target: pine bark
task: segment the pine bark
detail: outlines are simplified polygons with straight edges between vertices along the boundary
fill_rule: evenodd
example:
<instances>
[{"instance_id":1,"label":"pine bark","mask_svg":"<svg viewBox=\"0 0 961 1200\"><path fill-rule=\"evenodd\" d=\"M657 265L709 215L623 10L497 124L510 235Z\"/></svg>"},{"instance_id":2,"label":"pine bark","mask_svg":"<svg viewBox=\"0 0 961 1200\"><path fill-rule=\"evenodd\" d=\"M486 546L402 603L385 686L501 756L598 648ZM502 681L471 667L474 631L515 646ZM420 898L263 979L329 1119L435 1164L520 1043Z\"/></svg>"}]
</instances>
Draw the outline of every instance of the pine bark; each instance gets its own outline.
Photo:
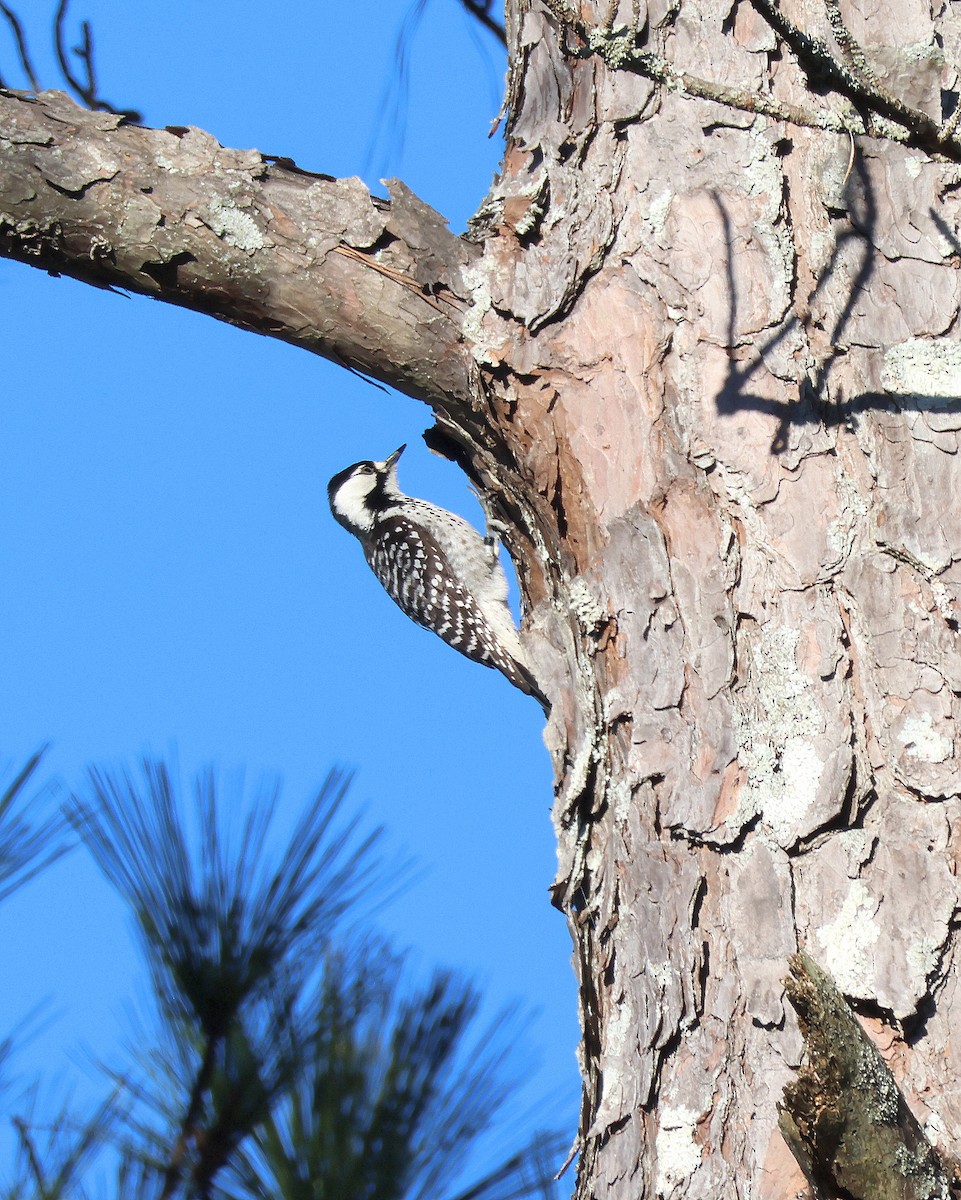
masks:
<instances>
[{"instance_id":1,"label":"pine bark","mask_svg":"<svg viewBox=\"0 0 961 1200\"><path fill-rule=\"evenodd\" d=\"M779 1128L779 1104L802 1059L802 1035L784 987L790 957L803 947L853 1004L929 1144L949 1154L961 1131L961 977L957 951L961 542L961 270L959 168L936 158L928 126L899 146L843 90L814 86L755 5L582 3L511 0L509 101L504 168L466 238L455 238L405 190L377 202L355 182L314 178L250 152L226 151L199 131L150 131L66 109L64 101L0 95L0 252L100 283L134 288L305 346L388 381L434 406L437 443L463 464L504 523L521 582L532 658L554 706L546 735L555 765L559 867L553 896L570 920L580 992L584 1089L577 1197L709 1199L843 1194L801 1170ZM860 47L874 81L937 124L959 90L961 19L915 0L889 0L869 10L842 6L849 47L823 7L799 3L789 14L844 58ZM619 66L580 36L611 18L667 61L715 82L718 96L757 96L754 108L717 103ZM771 96L787 110L833 113L822 128L773 121Z\"/></svg>"},{"instance_id":2,"label":"pine bark","mask_svg":"<svg viewBox=\"0 0 961 1200\"><path fill-rule=\"evenodd\" d=\"M114 286L201 311L232 324L321 354L436 405L468 396L473 365L460 333L465 291L461 276L479 251L447 230L444 220L396 180L390 200L373 197L358 179L338 180L299 169L290 161L264 158L258 151L226 149L207 133L194 127L156 130L136 126L115 115L83 110L61 93L26 94L0 90L0 254L101 286Z\"/></svg>"}]
</instances>

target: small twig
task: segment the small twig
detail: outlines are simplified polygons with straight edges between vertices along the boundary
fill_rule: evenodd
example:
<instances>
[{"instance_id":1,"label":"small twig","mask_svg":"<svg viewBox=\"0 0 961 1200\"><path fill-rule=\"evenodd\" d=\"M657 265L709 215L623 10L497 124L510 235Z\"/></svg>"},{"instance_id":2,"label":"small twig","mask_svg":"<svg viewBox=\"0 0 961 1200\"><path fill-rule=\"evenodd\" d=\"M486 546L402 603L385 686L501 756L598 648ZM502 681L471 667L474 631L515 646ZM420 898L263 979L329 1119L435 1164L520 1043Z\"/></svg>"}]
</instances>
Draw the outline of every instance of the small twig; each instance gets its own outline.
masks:
<instances>
[{"instance_id":1,"label":"small twig","mask_svg":"<svg viewBox=\"0 0 961 1200\"><path fill-rule=\"evenodd\" d=\"M775 0L750 0L751 4L788 46L809 78L818 78L845 96L857 106L903 126L913 135L909 141L928 149L938 146L939 125L925 113L906 105L875 82L861 79L857 72L837 61L823 41L808 34L783 14ZM867 73L873 74L860 52ZM850 42L855 45L853 38L848 35Z\"/></svg>"},{"instance_id":2,"label":"small twig","mask_svg":"<svg viewBox=\"0 0 961 1200\"><path fill-rule=\"evenodd\" d=\"M607 32L613 29L620 3L620 0L609 0L609 4L608 11L603 22L603 27Z\"/></svg>"},{"instance_id":3,"label":"small twig","mask_svg":"<svg viewBox=\"0 0 961 1200\"><path fill-rule=\"evenodd\" d=\"M585 28L585 24L566 0L544 0L545 7L560 21L570 26L580 33Z\"/></svg>"},{"instance_id":4,"label":"small twig","mask_svg":"<svg viewBox=\"0 0 961 1200\"><path fill-rule=\"evenodd\" d=\"M888 106L890 110L903 112L906 127L916 124L918 119L930 120L927 115L904 104L884 87L873 68L868 62L864 50L853 36L845 23L837 0L824 0L826 12L835 38L849 68L858 76L862 83L875 98ZM940 140L942 145L949 139L942 136ZM939 133L943 134L943 126Z\"/></svg>"},{"instance_id":5,"label":"small twig","mask_svg":"<svg viewBox=\"0 0 961 1200\"><path fill-rule=\"evenodd\" d=\"M25 1121L18 1116L14 1116L12 1122L19 1136L21 1147L25 1154L37 1187L41 1194L46 1191L46 1180L44 1170L33 1139Z\"/></svg>"},{"instance_id":6,"label":"small twig","mask_svg":"<svg viewBox=\"0 0 961 1200\"><path fill-rule=\"evenodd\" d=\"M416 280L397 269L380 263L352 247L348 245L340 244L333 248L335 252L350 258L377 272L408 289L437 311L448 316L448 312L431 295L425 292L423 288ZM446 300L451 307L456 307L453 300Z\"/></svg>"},{"instance_id":7,"label":"small twig","mask_svg":"<svg viewBox=\"0 0 961 1200\"><path fill-rule=\"evenodd\" d=\"M856 145L854 136L849 131L850 145L849 159L846 171L841 185L844 189L849 179L854 165L856 154Z\"/></svg>"},{"instance_id":8,"label":"small twig","mask_svg":"<svg viewBox=\"0 0 961 1200\"><path fill-rule=\"evenodd\" d=\"M75 52L84 66L88 80L87 89L92 100L96 101L98 91L94 66L90 25L85 19L81 24L81 31L82 41L81 46L75 48Z\"/></svg>"},{"instance_id":9,"label":"small twig","mask_svg":"<svg viewBox=\"0 0 961 1200\"><path fill-rule=\"evenodd\" d=\"M184 1173L185 1165L191 1142L196 1140L204 1108L205 1099L209 1091L216 1068L219 1047L223 1041L223 1036L211 1036L207 1040L203 1055L193 1082L186 1111L184 1115L174 1144L171 1149L163 1174L163 1184L160 1200L169 1200L176 1192Z\"/></svg>"},{"instance_id":10,"label":"small twig","mask_svg":"<svg viewBox=\"0 0 961 1200\"><path fill-rule=\"evenodd\" d=\"M934 157L961 162L961 148L945 130L924 113L910 108L878 86L866 83L848 67L838 62L820 39L813 38L784 17L773 0L749 0L787 44L809 77L819 76L854 105L857 114L842 114L830 109L808 109L762 94L737 89L681 71L658 54L639 48L637 35L624 27L609 30L590 26L571 9L566 0L542 0L545 8L584 44L584 54L598 54L612 70L626 70L666 85L670 90L799 126L853 135L869 135L920 148Z\"/></svg>"},{"instance_id":11,"label":"small twig","mask_svg":"<svg viewBox=\"0 0 961 1200\"><path fill-rule=\"evenodd\" d=\"M877 76L868 63L862 48L848 29L839 8L838 0L824 0L826 13L836 41L846 61L848 67L859 75L864 83L873 87L878 87Z\"/></svg>"},{"instance_id":12,"label":"small twig","mask_svg":"<svg viewBox=\"0 0 961 1200\"><path fill-rule=\"evenodd\" d=\"M55 34L55 48L59 67L69 87L85 106L92 110L113 113L135 122L142 120L141 114L135 110L117 108L98 95L94 56L93 40L89 22L85 20L81 23L81 45L72 48L72 53L80 60L86 74L86 83L82 82L74 73L71 66L70 52L66 46L65 23L70 0L59 0L54 26Z\"/></svg>"},{"instance_id":13,"label":"small twig","mask_svg":"<svg viewBox=\"0 0 961 1200\"><path fill-rule=\"evenodd\" d=\"M792 124L842 133L849 132L850 119L832 110L809 110L760 93L752 93L698 77L676 69L663 58L648 52L641 52L637 63L643 73L652 80L665 83L671 90L681 91L693 97L706 99L725 106L765 116Z\"/></svg>"},{"instance_id":14,"label":"small twig","mask_svg":"<svg viewBox=\"0 0 961 1200\"><path fill-rule=\"evenodd\" d=\"M462 6L506 47L506 32L504 26L493 17L490 11L490 0L461 0Z\"/></svg>"},{"instance_id":15,"label":"small twig","mask_svg":"<svg viewBox=\"0 0 961 1200\"><path fill-rule=\"evenodd\" d=\"M59 65L65 79L77 96L83 100L88 107L93 107L87 91L77 77L73 74L70 63L70 58L65 44L64 29L67 11L70 0L60 0L55 19L55 46Z\"/></svg>"},{"instance_id":16,"label":"small twig","mask_svg":"<svg viewBox=\"0 0 961 1200\"><path fill-rule=\"evenodd\" d=\"M741 90L679 70L659 54L637 48L635 36L626 30L605 31L591 28L579 18L571 16L564 0L543 0L545 6L557 20L567 25L585 43L588 52L597 53L613 69L626 70L663 84L673 91L795 125L847 134L862 134L870 132L862 117L856 118L827 109L811 110L762 94ZM905 141L907 136L894 126L887 126L883 135L897 141Z\"/></svg>"},{"instance_id":17,"label":"small twig","mask_svg":"<svg viewBox=\"0 0 961 1200\"><path fill-rule=\"evenodd\" d=\"M40 91L40 84L30 58L23 29L18 17L5 3L0 2L0 10L10 26L17 45L17 49L21 65L27 77L31 89L35 92Z\"/></svg>"}]
</instances>

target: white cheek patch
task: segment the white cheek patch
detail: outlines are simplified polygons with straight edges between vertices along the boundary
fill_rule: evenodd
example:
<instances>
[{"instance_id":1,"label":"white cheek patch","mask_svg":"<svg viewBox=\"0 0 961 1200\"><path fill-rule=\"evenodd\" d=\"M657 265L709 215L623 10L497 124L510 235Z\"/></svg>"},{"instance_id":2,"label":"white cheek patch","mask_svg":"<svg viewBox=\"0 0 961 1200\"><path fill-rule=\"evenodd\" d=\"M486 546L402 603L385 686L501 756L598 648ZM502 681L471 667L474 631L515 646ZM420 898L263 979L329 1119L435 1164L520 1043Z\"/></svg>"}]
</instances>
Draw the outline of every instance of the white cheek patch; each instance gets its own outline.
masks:
<instances>
[{"instance_id":1,"label":"white cheek patch","mask_svg":"<svg viewBox=\"0 0 961 1200\"><path fill-rule=\"evenodd\" d=\"M373 475L357 475L348 479L337 491L334 498L334 505L339 515L352 525L361 528L369 528L372 522L372 517L365 505L366 499L375 486L376 480Z\"/></svg>"}]
</instances>

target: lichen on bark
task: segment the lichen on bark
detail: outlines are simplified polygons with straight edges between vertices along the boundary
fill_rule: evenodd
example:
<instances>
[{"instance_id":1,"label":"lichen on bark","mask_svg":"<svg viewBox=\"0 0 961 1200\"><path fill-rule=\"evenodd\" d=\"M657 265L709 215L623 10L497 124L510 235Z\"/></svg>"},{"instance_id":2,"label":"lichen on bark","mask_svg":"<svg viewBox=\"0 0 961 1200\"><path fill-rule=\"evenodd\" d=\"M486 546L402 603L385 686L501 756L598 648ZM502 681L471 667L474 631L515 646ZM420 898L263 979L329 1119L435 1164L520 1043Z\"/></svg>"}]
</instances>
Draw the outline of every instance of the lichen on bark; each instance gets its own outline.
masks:
<instances>
[{"instance_id":1,"label":"lichen on bark","mask_svg":"<svg viewBox=\"0 0 961 1200\"><path fill-rule=\"evenodd\" d=\"M844 1196L854 1200L949 1200L961 1191L961 1176L933 1150L884 1061L853 1015L831 978L807 955L801 952L793 957L786 990L798 1016L808 1058L795 1080L785 1091L780 1125L818 1197Z\"/></svg>"},{"instance_id":2,"label":"lichen on bark","mask_svg":"<svg viewBox=\"0 0 961 1200\"><path fill-rule=\"evenodd\" d=\"M526 630L540 681L555 703L545 739L554 761L558 869L551 894L572 927L584 1034L579 1196L780 1199L805 1186L778 1130L777 1104L802 1055L801 1036L782 983L785 959L806 944L871 1020L907 1104L941 1145L961 1138L961 967L957 955L961 670L957 612L961 598L961 403L954 394L961 301L961 197L956 166L937 160L942 99L960 89L961 15L913 0L839 9L875 78L870 81L827 11L807 5L674 3L510 1L507 21L510 63L506 158L467 238L457 238L399 184L381 201L355 180L333 181L247 151L229 151L198 130L148 131L65 107L61 100L0 95L0 250L39 265L189 305L373 374L433 405L432 444L460 461L506 529L527 609ZM631 44L678 70L709 62L714 83L772 103L738 106L703 95L672 74L636 71ZM838 56L842 74L815 71L794 26ZM831 130L789 116L811 106L838 116ZM891 124L926 117L901 143L889 139ZM879 84L909 105L869 107Z\"/></svg>"}]
</instances>

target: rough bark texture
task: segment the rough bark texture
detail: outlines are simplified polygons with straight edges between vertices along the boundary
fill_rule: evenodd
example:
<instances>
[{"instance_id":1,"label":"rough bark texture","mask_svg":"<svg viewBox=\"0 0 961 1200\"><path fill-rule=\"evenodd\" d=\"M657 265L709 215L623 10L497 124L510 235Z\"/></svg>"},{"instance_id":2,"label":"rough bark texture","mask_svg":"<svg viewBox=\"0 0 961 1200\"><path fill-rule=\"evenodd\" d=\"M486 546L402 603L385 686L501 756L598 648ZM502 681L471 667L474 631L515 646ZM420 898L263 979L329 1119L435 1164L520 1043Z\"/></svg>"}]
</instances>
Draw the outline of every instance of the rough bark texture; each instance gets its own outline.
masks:
<instances>
[{"instance_id":1,"label":"rough bark texture","mask_svg":"<svg viewBox=\"0 0 961 1200\"><path fill-rule=\"evenodd\" d=\"M850 138L780 126L671 93L581 56L538 5L518 5L513 29L519 47L506 176L499 183L506 214L529 196L525 227L487 242L494 312L515 314L530 336L510 339L512 423L504 433L530 447L540 490L550 498L562 546L534 623L565 654L543 648L544 672L563 664L549 737L558 765L559 888L578 940L587 1077L579 1196L785 1197L806 1187L777 1130L777 1102L802 1049L781 983L788 955L804 944L874 1016L898 1079L932 1137L950 1145L959 1128L955 942L958 798L955 730L960 668L956 620L961 528L957 519L959 405L957 172L885 143ZM712 77L808 104L799 73L751 9L647 6L648 40L678 63L710 64ZM940 117L942 88L958 86L941 60L927 6L905 2L847 16L888 87ZM812 6L795 14L823 35L823 11ZM957 26L938 25L944 45L957 46Z\"/></svg>"},{"instance_id":2,"label":"rough bark texture","mask_svg":"<svg viewBox=\"0 0 961 1200\"><path fill-rule=\"evenodd\" d=\"M959 169L890 141L771 122L769 117L691 97L606 61L558 19L566 4L512 0L507 15L512 57L507 157L468 242L455 240L405 195L387 209L355 184L319 180L221 148L200 132L154 133L5 96L0 113L0 242L7 253L88 278L136 287L341 358L432 402L442 444L463 462L506 519L528 609L531 651L555 708L546 735L556 765L557 901L570 916L581 995L585 1084L577 1196L781 1199L812 1194L778 1129L778 1101L800 1062L803 1043L783 985L788 957L804 945L853 1000L929 1140L949 1151L961 1134L961 981L958 958L959 752L961 533ZM582 25L634 24L640 41L679 67L790 107L830 106L836 128L875 128L841 96L809 93L803 72L756 8L703 1L583 2L575 16ZM877 81L937 123L958 89L961 25L953 6L886 0L840 10ZM796 22L830 42L830 5L790 5Z\"/></svg>"},{"instance_id":3,"label":"rough bark texture","mask_svg":"<svg viewBox=\"0 0 961 1200\"><path fill-rule=\"evenodd\" d=\"M290 342L364 372L439 406L468 401L472 365L460 329L466 304L463 274L477 250L448 232L442 218L395 181L390 202L373 197L359 180L336 180L264 158L258 151L227 150L208 134L195 128L152 130L125 123L120 116L85 111L58 92L33 97L0 89L0 254L104 286L118 286L211 314L232 324Z\"/></svg>"}]
</instances>

